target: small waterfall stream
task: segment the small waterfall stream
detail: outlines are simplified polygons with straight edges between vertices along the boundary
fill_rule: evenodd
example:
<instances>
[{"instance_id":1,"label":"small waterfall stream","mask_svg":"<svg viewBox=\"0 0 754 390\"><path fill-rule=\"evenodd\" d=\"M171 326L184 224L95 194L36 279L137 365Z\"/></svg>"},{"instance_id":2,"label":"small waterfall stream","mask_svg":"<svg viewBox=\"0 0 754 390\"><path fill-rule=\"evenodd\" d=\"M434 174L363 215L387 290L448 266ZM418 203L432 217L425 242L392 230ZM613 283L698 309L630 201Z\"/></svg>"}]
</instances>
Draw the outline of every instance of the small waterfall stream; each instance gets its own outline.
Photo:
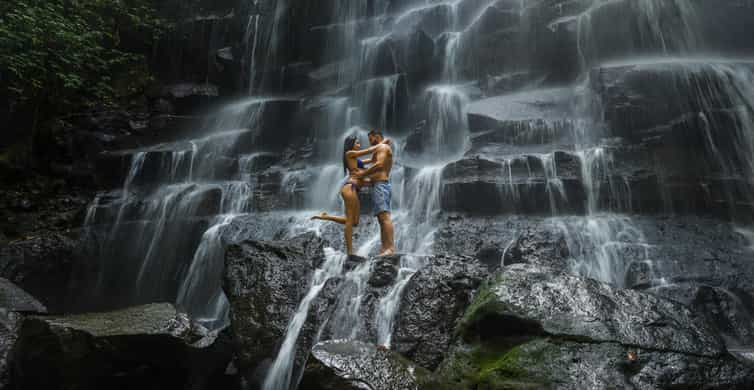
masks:
<instances>
[{"instance_id":1,"label":"small waterfall stream","mask_svg":"<svg viewBox=\"0 0 754 390\"><path fill-rule=\"evenodd\" d=\"M325 261L321 267L314 272L309 290L301 301L288 326L285 337L276 358L268 372L263 385L263 390L280 390L290 388L292 383L293 360L295 353L295 348L299 333L306 320L310 305L331 278L338 276L342 271L346 255L326 248Z\"/></svg>"}]
</instances>

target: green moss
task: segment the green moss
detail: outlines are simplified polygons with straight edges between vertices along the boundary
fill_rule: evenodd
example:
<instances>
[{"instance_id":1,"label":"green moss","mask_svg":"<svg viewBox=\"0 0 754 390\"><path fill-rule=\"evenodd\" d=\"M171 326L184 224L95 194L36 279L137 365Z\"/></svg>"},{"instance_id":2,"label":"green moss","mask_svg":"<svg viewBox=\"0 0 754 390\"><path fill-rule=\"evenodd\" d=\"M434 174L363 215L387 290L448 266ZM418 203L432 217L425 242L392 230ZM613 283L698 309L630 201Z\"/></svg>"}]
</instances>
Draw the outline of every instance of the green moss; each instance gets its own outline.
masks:
<instances>
[{"instance_id":1,"label":"green moss","mask_svg":"<svg viewBox=\"0 0 754 390\"><path fill-rule=\"evenodd\" d=\"M475 332L471 332L474 326L482 321L486 317L490 315L503 314L506 310L505 306L500 302L493 288L500 282L496 279L485 281L477 291L473 301L464 313L463 317L459 320L455 331L456 335L467 339Z\"/></svg>"},{"instance_id":2,"label":"green moss","mask_svg":"<svg viewBox=\"0 0 754 390\"><path fill-rule=\"evenodd\" d=\"M445 363L438 370L437 376L444 386L439 388L491 390L545 388L549 386L549 382L544 374L543 364L548 356L548 344L546 340L538 339L512 347L503 343L492 344L488 343L459 347Z\"/></svg>"},{"instance_id":3,"label":"green moss","mask_svg":"<svg viewBox=\"0 0 754 390\"><path fill-rule=\"evenodd\" d=\"M531 342L511 348L501 356L499 353L492 353L487 349L479 349L478 354L479 370L477 374L476 382L481 385L485 384L496 388L505 388L504 385L511 383L528 383L534 385L544 385L547 381L541 377L541 370L542 364L546 358L546 348L539 339Z\"/></svg>"}]
</instances>

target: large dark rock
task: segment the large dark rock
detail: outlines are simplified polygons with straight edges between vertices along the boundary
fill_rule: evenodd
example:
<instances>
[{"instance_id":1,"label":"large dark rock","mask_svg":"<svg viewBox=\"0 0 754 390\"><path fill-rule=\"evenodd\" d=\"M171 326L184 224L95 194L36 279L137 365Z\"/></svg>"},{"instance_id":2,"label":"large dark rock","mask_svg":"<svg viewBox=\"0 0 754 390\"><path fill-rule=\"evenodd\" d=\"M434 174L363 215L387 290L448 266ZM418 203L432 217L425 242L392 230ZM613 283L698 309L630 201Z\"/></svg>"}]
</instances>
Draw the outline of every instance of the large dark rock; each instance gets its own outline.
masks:
<instances>
[{"instance_id":1,"label":"large dark rock","mask_svg":"<svg viewBox=\"0 0 754 390\"><path fill-rule=\"evenodd\" d=\"M0 249L0 276L13 282L39 299L52 311L59 311L63 308L74 262L75 241L65 235L57 233L49 233L21 241L17 241Z\"/></svg>"},{"instance_id":2,"label":"large dark rock","mask_svg":"<svg viewBox=\"0 0 754 390\"><path fill-rule=\"evenodd\" d=\"M11 353L18 339L18 330L23 318L20 313L9 311L4 308L0 310L0 388L5 388L10 385L11 379L11 370L12 358Z\"/></svg>"},{"instance_id":3,"label":"large dark rock","mask_svg":"<svg viewBox=\"0 0 754 390\"><path fill-rule=\"evenodd\" d=\"M0 308L12 311L28 313L45 313L47 310L44 305L31 295L8 280L4 278L0 278Z\"/></svg>"},{"instance_id":4,"label":"large dark rock","mask_svg":"<svg viewBox=\"0 0 754 390\"><path fill-rule=\"evenodd\" d=\"M726 353L721 341L712 328L703 318L683 305L645 293L631 290L616 289L594 280L556 273L552 269L524 264L514 264L503 269L491 282L478 292L474 302L462 321L467 337L475 337L486 332L523 332L527 334L544 334L570 339L597 342L611 342L655 350L713 357Z\"/></svg>"},{"instance_id":5,"label":"large dark rock","mask_svg":"<svg viewBox=\"0 0 754 390\"><path fill-rule=\"evenodd\" d=\"M534 264L553 268L561 272L568 270L568 261L570 255L568 245L563 231L548 224L541 224L524 228L517 237L506 250L502 260L505 265L520 263Z\"/></svg>"},{"instance_id":6,"label":"large dark rock","mask_svg":"<svg viewBox=\"0 0 754 390\"><path fill-rule=\"evenodd\" d=\"M457 321L463 314L471 301L473 291L479 286L486 273L485 267L473 258L451 257L438 256L427 258L427 264L413 275L404 290L400 309L396 315L394 332L391 347L421 366L432 370L440 363L450 347Z\"/></svg>"},{"instance_id":7,"label":"large dark rock","mask_svg":"<svg viewBox=\"0 0 754 390\"><path fill-rule=\"evenodd\" d=\"M249 382L261 385L269 366L275 358L292 316L310 287L309 282L315 269L324 261L323 242L314 235L310 234L295 240L283 242L267 242L247 241L227 247L225 258L226 263L223 288L229 300L231 309L231 330L237 354L237 365ZM298 339L295 362L298 368L305 360L320 324L324 319L324 313L318 313L327 299L329 287L311 304L311 311ZM322 319L316 314L323 314Z\"/></svg>"},{"instance_id":8,"label":"large dark rock","mask_svg":"<svg viewBox=\"0 0 754 390\"><path fill-rule=\"evenodd\" d=\"M368 282L370 286L378 288L388 286L393 284L398 274L398 265L400 262L400 256L386 256L382 257L379 257L374 260L371 271L371 275Z\"/></svg>"},{"instance_id":9,"label":"large dark rock","mask_svg":"<svg viewBox=\"0 0 754 390\"><path fill-rule=\"evenodd\" d=\"M455 346L436 372L436 380L453 389L499 388L560 388L569 389L614 387L627 388L748 388L754 377L754 372L750 366L735 359L726 351L706 317L695 313L683 305L637 291L615 289L595 281L566 275L553 269L529 264L515 264L506 267L480 290L464 318L459 329L468 343Z\"/></svg>"},{"instance_id":10,"label":"large dark rock","mask_svg":"<svg viewBox=\"0 0 754 390\"><path fill-rule=\"evenodd\" d=\"M202 388L213 375L221 375L230 359L230 352L216 336L200 326L193 324L185 314L179 313L171 304L151 304L113 312L84 314L59 317L34 316L24 319L18 331L18 339L12 353L13 377L14 384L20 388L72 388L89 389L112 388Z\"/></svg>"},{"instance_id":11,"label":"large dark rock","mask_svg":"<svg viewBox=\"0 0 754 390\"><path fill-rule=\"evenodd\" d=\"M300 388L315 390L355 390L359 389L388 390L418 390L429 382L429 372L395 353L364 342L356 341L326 341L316 345L312 350L312 359L307 365L306 369Z\"/></svg>"},{"instance_id":12,"label":"large dark rock","mask_svg":"<svg viewBox=\"0 0 754 390\"><path fill-rule=\"evenodd\" d=\"M715 358L643 349L612 343L581 343L548 338L541 338L526 342L509 349L493 343L457 347L436 373L436 381L445 385L448 389L467 390L482 388L499 389L535 389L546 388L569 389L632 388L650 389L693 388L748 389L754 378L751 368L729 357ZM628 355L635 356L634 361Z\"/></svg>"},{"instance_id":13,"label":"large dark rock","mask_svg":"<svg viewBox=\"0 0 754 390\"><path fill-rule=\"evenodd\" d=\"M47 309L38 301L33 297L6 279L0 277L0 388L4 388L10 384L12 351L18 339L18 333L19 327L23 319L22 313L32 314L35 313L39 314L46 313Z\"/></svg>"}]
</instances>

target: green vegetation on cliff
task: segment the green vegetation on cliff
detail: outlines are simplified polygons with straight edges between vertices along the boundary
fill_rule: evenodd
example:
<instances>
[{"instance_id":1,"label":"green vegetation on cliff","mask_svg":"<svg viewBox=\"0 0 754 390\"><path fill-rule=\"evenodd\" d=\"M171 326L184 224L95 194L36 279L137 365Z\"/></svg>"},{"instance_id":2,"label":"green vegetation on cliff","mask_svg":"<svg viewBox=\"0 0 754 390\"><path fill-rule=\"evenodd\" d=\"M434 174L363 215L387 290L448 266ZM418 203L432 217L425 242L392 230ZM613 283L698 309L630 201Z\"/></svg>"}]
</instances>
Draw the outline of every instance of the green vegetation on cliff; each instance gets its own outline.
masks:
<instances>
[{"instance_id":1,"label":"green vegetation on cliff","mask_svg":"<svg viewBox=\"0 0 754 390\"><path fill-rule=\"evenodd\" d=\"M10 0L0 4L0 70L3 76L0 80L0 84L8 95L23 101L36 101L44 99L62 108L75 108L95 102L107 102L117 97L117 93L132 92L140 85L129 85L123 90L116 83L125 79L145 81L146 66L143 51L151 42L123 42L122 35L134 37L138 40L153 40L159 35L163 27L148 0L44 0Z\"/></svg>"},{"instance_id":2,"label":"green vegetation on cliff","mask_svg":"<svg viewBox=\"0 0 754 390\"><path fill-rule=\"evenodd\" d=\"M0 108L0 119L6 122L6 143L21 142L26 145L32 139L34 144L47 141L38 139L40 129L49 120L94 106L107 106L143 91L152 79L146 59L157 39L168 26L157 16L150 0L6 0L0 3L0 97L3 102Z\"/></svg>"}]
</instances>

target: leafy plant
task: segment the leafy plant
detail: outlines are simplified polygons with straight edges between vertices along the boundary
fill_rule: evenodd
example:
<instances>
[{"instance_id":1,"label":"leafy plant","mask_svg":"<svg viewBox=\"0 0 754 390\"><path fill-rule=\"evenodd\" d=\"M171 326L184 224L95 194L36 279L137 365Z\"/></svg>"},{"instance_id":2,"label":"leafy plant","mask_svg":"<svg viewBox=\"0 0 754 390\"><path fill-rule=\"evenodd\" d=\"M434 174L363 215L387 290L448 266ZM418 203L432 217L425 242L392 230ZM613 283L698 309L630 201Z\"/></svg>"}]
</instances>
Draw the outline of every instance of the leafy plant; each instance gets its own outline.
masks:
<instances>
[{"instance_id":1,"label":"leafy plant","mask_svg":"<svg viewBox=\"0 0 754 390\"><path fill-rule=\"evenodd\" d=\"M145 46L149 46L164 30L164 24L156 15L148 0L4 0L0 5L0 85L7 95L21 103L42 105L44 109L59 113L97 103L111 103L119 93L114 89L115 79L142 75L146 72L145 55L136 48L123 46L120 35L124 33L143 38Z\"/></svg>"}]
</instances>

